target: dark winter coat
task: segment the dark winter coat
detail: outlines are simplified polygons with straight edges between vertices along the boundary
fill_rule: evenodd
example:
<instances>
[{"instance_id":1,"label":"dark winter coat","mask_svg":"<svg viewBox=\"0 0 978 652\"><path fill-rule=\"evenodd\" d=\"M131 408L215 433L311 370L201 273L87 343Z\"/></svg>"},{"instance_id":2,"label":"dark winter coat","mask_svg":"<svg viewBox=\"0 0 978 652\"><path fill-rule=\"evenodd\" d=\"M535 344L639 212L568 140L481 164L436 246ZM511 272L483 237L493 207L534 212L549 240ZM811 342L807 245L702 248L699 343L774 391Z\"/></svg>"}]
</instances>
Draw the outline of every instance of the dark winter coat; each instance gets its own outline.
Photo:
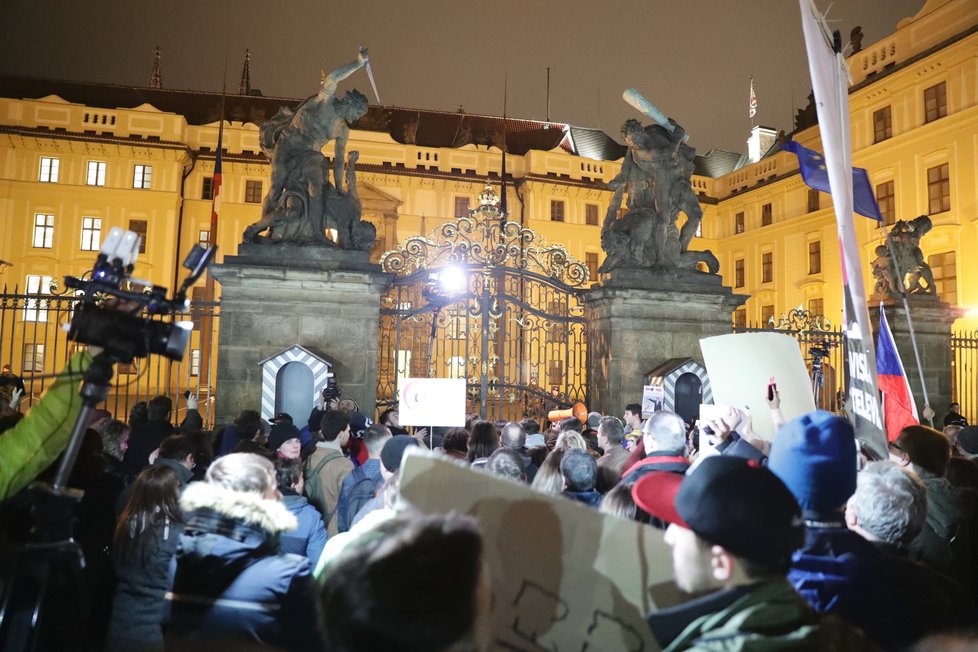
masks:
<instances>
[{"instance_id":1,"label":"dark winter coat","mask_svg":"<svg viewBox=\"0 0 978 652\"><path fill-rule=\"evenodd\" d=\"M136 476L146 467L150 465L149 458L150 454L159 447L164 439L176 431L169 422L150 422L145 424L134 426L130 434L128 446L123 460L132 475Z\"/></svg>"},{"instance_id":2,"label":"dark winter coat","mask_svg":"<svg viewBox=\"0 0 978 652\"><path fill-rule=\"evenodd\" d=\"M593 489L589 491L563 491L561 495L577 502L593 507L599 507L602 497L598 492Z\"/></svg>"},{"instance_id":3,"label":"dark winter coat","mask_svg":"<svg viewBox=\"0 0 978 652\"><path fill-rule=\"evenodd\" d=\"M314 602L310 561L304 557L279 552L279 534L297 527L297 520L280 501L265 499L256 494L232 491L209 483L193 483L184 490L180 502L188 521L170 570L170 590L167 594L164 615L166 650L251 648L259 644L283 650L322 650Z\"/></svg>"},{"instance_id":4,"label":"dark winter coat","mask_svg":"<svg viewBox=\"0 0 978 652\"><path fill-rule=\"evenodd\" d=\"M910 546L910 556L931 568L966 583L972 578L971 557L971 535L976 496L973 490L952 485L945 479L922 472L921 477L927 489L927 513L924 528Z\"/></svg>"},{"instance_id":5,"label":"dark winter coat","mask_svg":"<svg viewBox=\"0 0 978 652\"><path fill-rule=\"evenodd\" d=\"M114 557L116 584L108 636L107 651L163 651L163 638L161 623L164 604L164 595L168 587L168 573L170 563L176 551L180 536L183 531L183 524L170 522L159 527L159 540L148 544L144 551L137 548L130 554L123 555L116 551Z\"/></svg>"},{"instance_id":6,"label":"dark winter coat","mask_svg":"<svg viewBox=\"0 0 978 652\"><path fill-rule=\"evenodd\" d=\"M281 552L306 556L314 566L317 563L328 538L321 514L305 497L292 492L283 492L282 502L291 513L296 517L298 524L297 528L283 532L281 536Z\"/></svg>"}]
</instances>

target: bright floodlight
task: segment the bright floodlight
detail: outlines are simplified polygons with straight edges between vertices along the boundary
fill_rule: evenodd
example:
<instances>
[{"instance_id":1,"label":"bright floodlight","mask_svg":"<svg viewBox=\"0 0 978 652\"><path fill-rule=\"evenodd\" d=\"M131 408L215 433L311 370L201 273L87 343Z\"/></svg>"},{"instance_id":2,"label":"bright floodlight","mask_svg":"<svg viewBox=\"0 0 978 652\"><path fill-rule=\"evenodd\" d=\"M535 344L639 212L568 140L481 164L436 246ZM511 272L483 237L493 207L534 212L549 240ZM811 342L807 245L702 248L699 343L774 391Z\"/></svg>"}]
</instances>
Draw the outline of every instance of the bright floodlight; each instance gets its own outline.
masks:
<instances>
[{"instance_id":1,"label":"bright floodlight","mask_svg":"<svg viewBox=\"0 0 978 652\"><path fill-rule=\"evenodd\" d=\"M467 275L463 269L454 266L450 266L444 268L438 272L436 277L439 289L442 293L452 295L463 293L467 285Z\"/></svg>"}]
</instances>

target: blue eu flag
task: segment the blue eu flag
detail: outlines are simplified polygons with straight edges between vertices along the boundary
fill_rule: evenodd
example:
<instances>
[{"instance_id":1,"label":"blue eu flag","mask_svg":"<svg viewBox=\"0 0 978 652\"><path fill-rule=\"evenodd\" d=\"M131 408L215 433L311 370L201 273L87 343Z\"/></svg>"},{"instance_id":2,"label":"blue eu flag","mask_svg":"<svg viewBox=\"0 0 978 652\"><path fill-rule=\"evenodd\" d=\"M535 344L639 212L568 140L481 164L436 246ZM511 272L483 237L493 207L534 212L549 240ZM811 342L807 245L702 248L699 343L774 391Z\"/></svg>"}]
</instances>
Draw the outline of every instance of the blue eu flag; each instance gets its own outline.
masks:
<instances>
[{"instance_id":1,"label":"blue eu flag","mask_svg":"<svg viewBox=\"0 0 978 652\"><path fill-rule=\"evenodd\" d=\"M831 191L824 158L820 153L808 149L793 141L789 141L782 144L783 149L793 153L797 156L802 177L805 183L812 188L830 194ZM855 166L852 170L853 176L853 207L855 212L866 217L882 222L882 218L866 170Z\"/></svg>"}]
</instances>

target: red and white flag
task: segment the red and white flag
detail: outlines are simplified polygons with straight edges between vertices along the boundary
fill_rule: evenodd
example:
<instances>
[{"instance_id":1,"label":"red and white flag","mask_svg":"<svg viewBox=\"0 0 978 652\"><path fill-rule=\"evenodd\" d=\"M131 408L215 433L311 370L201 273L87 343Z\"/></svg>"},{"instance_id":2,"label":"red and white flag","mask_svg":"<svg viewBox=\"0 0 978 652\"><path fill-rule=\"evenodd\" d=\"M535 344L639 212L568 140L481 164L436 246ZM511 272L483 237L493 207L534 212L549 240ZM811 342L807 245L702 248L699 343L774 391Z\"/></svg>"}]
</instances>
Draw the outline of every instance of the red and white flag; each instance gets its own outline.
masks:
<instances>
[{"instance_id":1,"label":"red and white flag","mask_svg":"<svg viewBox=\"0 0 978 652\"><path fill-rule=\"evenodd\" d=\"M753 82L752 76L750 80L749 101L749 118L753 118L757 111L757 99L754 91Z\"/></svg>"}]
</instances>

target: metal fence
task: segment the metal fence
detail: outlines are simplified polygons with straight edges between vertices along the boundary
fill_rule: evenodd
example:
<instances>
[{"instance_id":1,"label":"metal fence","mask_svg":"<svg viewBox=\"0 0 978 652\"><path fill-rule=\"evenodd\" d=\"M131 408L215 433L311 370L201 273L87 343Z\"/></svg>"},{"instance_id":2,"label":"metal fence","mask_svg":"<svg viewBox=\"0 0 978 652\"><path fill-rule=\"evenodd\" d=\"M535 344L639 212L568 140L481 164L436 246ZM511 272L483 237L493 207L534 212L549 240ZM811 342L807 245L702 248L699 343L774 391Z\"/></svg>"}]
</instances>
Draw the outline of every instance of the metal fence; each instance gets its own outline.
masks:
<instances>
[{"instance_id":1,"label":"metal fence","mask_svg":"<svg viewBox=\"0 0 978 652\"><path fill-rule=\"evenodd\" d=\"M952 400L959 402L961 407L961 413L972 425L978 421L978 331L961 331L952 334L951 343L952 383Z\"/></svg>"},{"instance_id":2,"label":"metal fence","mask_svg":"<svg viewBox=\"0 0 978 652\"><path fill-rule=\"evenodd\" d=\"M130 364L118 364L107 399L101 406L116 417L127 421L129 412L136 403L161 395L170 396L174 406L173 420L179 422L183 418L186 408L184 393L189 391L200 396L199 409L208 428L214 423L213 398L216 384L217 338L220 311L218 302L194 302L189 312L168 317L166 321L193 321L194 325L190 343L182 361L176 362L157 355L135 360ZM79 300L76 296L41 293L21 293L16 286L11 293L5 286L0 298L0 363L11 365L12 373L22 378L26 390L20 407L25 410L36 403L45 389L80 345L67 340L67 328Z\"/></svg>"}]
</instances>

